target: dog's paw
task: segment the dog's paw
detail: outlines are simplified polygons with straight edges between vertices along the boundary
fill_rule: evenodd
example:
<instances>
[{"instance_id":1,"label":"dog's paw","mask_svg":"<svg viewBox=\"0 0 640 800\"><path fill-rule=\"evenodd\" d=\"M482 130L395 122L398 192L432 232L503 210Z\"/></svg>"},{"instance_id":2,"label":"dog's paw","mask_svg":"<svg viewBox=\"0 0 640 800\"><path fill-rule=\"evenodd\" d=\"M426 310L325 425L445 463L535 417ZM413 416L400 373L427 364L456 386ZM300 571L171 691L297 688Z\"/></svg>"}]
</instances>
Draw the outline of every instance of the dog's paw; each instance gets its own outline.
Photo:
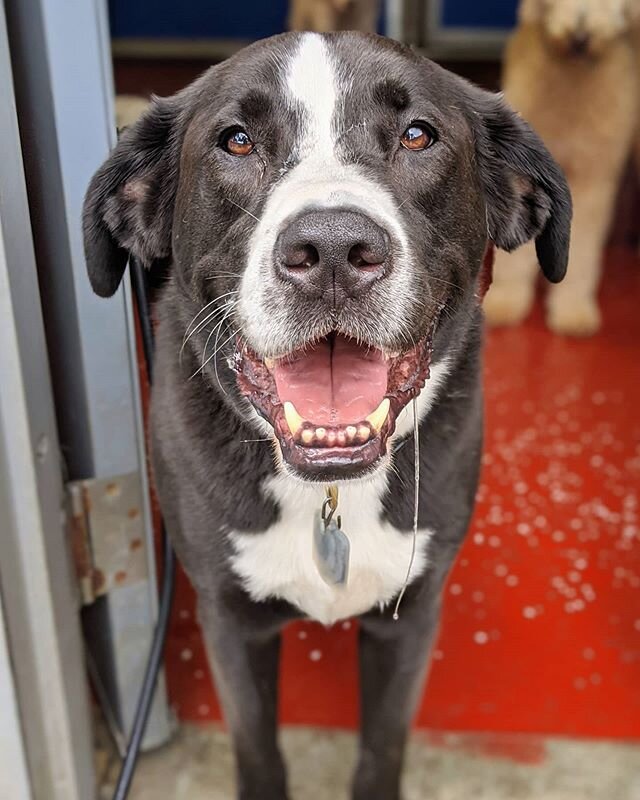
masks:
<instances>
[{"instance_id":1,"label":"dog's paw","mask_svg":"<svg viewBox=\"0 0 640 800\"><path fill-rule=\"evenodd\" d=\"M528 286L517 285L513 286L504 286L494 284L489 290L484 300L483 305L485 316L491 326L502 326L515 325L523 321L530 311L533 301L533 289Z\"/></svg>"},{"instance_id":2,"label":"dog's paw","mask_svg":"<svg viewBox=\"0 0 640 800\"><path fill-rule=\"evenodd\" d=\"M597 303L590 298L582 299L568 299L562 303L550 303L547 312L547 324L550 329L558 334L573 336L589 336L594 334L599 330L601 323L601 315Z\"/></svg>"}]
</instances>

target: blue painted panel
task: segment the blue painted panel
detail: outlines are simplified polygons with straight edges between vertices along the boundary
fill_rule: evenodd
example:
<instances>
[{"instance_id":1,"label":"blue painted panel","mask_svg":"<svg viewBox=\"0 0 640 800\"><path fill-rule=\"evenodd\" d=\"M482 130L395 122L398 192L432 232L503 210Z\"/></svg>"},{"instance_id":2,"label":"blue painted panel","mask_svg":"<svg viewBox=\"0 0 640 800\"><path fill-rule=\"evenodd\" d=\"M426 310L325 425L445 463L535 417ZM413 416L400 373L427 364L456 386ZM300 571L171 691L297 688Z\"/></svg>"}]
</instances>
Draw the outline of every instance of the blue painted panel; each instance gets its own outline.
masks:
<instances>
[{"instance_id":1,"label":"blue painted panel","mask_svg":"<svg viewBox=\"0 0 640 800\"><path fill-rule=\"evenodd\" d=\"M121 0L109 0L110 25L112 37L169 38L224 38L258 39L282 32L285 28L288 11L288 0L230 0L224 3L219 0ZM379 31L385 30L382 17Z\"/></svg>"},{"instance_id":2,"label":"blue painted panel","mask_svg":"<svg viewBox=\"0 0 640 800\"><path fill-rule=\"evenodd\" d=\"M516 20L517 0L441 0L441 24L445 29L458 28L466 28L509 29L513 27Z\"/></svg>"},{"instance_id":3,"label":"blue painted panel","mask_svg":"<svg viewBox=\"0 0 640 800\"><path fill-rule=\"evenodd\" d=\"M288 0L249 0L221 2L217 0L182 0L178 3L174 0L109 0L111 33L112 37L172 38L232 38L251 39L264 37L284 31L288 8Z\"/></svg>"}]
</instances>

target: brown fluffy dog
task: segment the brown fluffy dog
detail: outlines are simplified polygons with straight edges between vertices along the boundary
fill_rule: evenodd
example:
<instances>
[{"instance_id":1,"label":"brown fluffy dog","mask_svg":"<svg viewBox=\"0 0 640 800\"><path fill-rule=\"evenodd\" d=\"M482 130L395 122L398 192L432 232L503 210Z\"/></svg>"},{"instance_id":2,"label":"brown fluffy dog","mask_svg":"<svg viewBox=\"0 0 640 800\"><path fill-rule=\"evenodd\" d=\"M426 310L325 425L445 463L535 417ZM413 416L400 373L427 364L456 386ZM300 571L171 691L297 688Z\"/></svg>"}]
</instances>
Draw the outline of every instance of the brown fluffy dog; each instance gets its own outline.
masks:
<instances>
[{"instance_id":1,"label":"brown fluffy dog","mask_svg":"<svg viewBox=\"0 0 640 800\"><path fill-rule=\"evenodd\" d=\"M380 0L291 0L289 23L289 30L325 32L344 30L356 30L366 32L375 32L380 11Z\"/></svg>"},{"instance_id":2,"label":"brown fluffy dog","mask_svg":"<svg viewBox=\"0 0 640 800\"><path fill-rule=\"evenodd\" d=\"M639 93L638 66L630 33L640 13L640 0L524 0L521 5L519 26L507 45L503 83L507 100L534 126L566 173L575 204L568 272L563 284L551 287L547 301L547 325L556 332L573 335L590 335L600 327L600 315L597 299L602 253L613 212L619 180L630 153L636 128ZM511 254L497 252L494 274L494 283L485 300L486 315L492 324L515 324L527 316L533 302L537 262L533 247L525 246Z\"/></svg>"}]
</instances>

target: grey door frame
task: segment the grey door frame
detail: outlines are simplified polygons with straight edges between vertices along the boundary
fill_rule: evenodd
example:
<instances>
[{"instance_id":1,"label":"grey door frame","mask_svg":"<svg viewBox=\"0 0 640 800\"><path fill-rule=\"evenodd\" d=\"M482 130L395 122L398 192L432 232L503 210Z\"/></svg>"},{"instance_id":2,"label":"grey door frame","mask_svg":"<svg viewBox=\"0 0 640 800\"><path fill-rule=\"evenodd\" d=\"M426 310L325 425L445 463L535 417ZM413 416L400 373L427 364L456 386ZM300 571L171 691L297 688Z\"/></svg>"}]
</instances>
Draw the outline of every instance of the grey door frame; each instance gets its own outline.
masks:
<instances>
[{"instance_id":1,"label":"grey door frame","mask_svg":"<svg viewBox=\"0 0 640 800\"><path fill-rule=\"evenodd\" d=\"M0 160L0 629L0 738L3 742L0 755L0 788L6 780L12 792L0 794L12 800L83 800L94 797L90 720L77 601L67 545L61 461L57 433L20 146L4 10L0 2L0 137L4 151Z\"/></svg>"},{"instance_id":2,"label":"grey door frame","mask_svg":"<svg viewBox=\"0 0 640 800\"><path fill-rule=\"evenodd\" d=\"M135 582L112 590L82 611L86 645L100 695L106 701L120 747L130 730L157 614L157 605L152 520L149 502L133 311L128 280L109 303L94 296L87 280L81 233L82 200L90 178L113 146L116 136L106 0L1 0L6 14L15 99L10 108L17 108L38 281L28 289L29 314L34 315L33 298L43 297L37 314L44 322L54 403L60 449L48 450L66 480L107 479L136 474L141 482L146 570ZM148 749L168 740L172 727L162 672L143 745ZM15 319L25 319L25 310L13 297ZM19 331L19 347L33 334L32 327ZM28 397L41 394L36 380L28 386ZM84 784L77 800L91 798ZM65 800L77 797L70 791L59 796Z\"/></svg>"},{"instance_id":3,"label":"grey door frame","mask_svg":"<svg viewBox=\"0 0 640 800\"><path fill-rule=\"evenodd\" d=\"M25 746L17 701L17 692L9 650L5 618L2 602L2 597L0 592L0 797L11 798L11 800L32 800Z\"/></svg>"}]
</instances>

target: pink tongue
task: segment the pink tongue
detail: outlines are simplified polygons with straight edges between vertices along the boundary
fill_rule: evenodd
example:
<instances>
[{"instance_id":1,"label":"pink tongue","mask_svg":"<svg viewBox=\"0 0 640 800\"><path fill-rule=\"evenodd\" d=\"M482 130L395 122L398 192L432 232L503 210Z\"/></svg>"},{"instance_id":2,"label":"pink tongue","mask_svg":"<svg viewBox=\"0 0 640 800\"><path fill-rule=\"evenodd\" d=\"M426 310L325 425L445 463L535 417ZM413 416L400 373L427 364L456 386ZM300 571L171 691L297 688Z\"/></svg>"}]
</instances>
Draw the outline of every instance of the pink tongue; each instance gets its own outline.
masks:
<instances>
[{"instance_id":1,"label":"pink tongue","mask_svg":"<svg viewBox=\"0 0 640 800\"><path fill-rule=\"evenodd\" d=\"M337 336L332 347L328 341L324 341L287 360L280 361L273 370L280 401L291 401L302 418L317 425L344 425L361 421L379 406L387 390L387 366L383 354L379 351L358 346L353 340Z\"/></svg>"}]
</instances>

